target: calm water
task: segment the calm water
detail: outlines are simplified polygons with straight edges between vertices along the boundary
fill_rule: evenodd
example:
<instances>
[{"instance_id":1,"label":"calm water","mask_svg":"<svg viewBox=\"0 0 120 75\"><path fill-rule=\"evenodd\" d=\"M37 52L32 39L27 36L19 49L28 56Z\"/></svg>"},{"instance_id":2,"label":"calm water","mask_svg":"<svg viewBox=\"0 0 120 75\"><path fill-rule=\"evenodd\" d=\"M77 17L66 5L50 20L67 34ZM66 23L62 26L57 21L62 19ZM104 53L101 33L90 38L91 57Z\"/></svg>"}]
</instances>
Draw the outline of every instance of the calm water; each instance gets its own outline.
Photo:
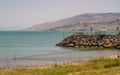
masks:
<instances>
[{"instance_id":1,"label":"calm water","mask_svg":"<svg viewBox=\"0 0 120 75\"><path fill-rule=\"evenodd\" d=\"M72 32L22 32L18 31L20 32L16 31L1 31L0 34L0 58L12 58L15 54L17 57L26 56L38 55L43 54L49 54L58 52L62 52L66 50L61 49L60 47L56 47L55 45L56 43L61 41L63 38L68 36L74 33Z\"/></svg>"},{"instance_id":2,"label":"calm water","mask_svg":"<svg viewBox=\"0 0 120 75\"><path fill-rule=\"evenodd\" d=\"M120 50L111 50L91 49L93 50L86 49L74 48L70 48L56 47L55 44L59 42L64 38L70 35L76 33L74 32L36 32L14 31L1 31L0 34L0 60L12 59L15 57L20 59L29 60L29 59L38 60L42 63L43 63L43 59L45 61L44 63L49 60L48 64L50 61L54 61L53 60L58 62L63 61L63 62L67 60L73 61L73 59L79 61L77 60L81 57L93 56L106 55L119 54L120 52ZM5 65L4 62L2 62L0 61L0 65L4 66ZM16 61L19 65L23 63L20 62ZM15 61L11 61L11 63L15 63ZM21 62L23 62L22 60ZM25 62L27 62L26 60ZM35 64L37 64L36 62Z\"/></svg>"}]
</instances>

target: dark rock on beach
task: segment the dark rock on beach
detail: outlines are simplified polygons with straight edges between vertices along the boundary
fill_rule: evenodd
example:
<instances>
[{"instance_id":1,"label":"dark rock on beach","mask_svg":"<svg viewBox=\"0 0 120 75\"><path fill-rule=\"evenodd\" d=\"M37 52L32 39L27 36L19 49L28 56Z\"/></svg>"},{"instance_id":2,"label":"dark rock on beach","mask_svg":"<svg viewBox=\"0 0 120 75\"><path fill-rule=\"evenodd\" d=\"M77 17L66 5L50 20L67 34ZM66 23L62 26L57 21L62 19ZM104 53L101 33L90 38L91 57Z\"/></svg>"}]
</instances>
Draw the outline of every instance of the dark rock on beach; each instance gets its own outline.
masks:
<instances>
[{"instance_id":1,"label":"dark rock on beach","mask_svg":"<svg viewBox=\"0 0 120 75\"><path fill-rule=\"evenodd\" d=\"M56 46L69 47L81 47L79 48L84 47L100 47L115 48L120 48L120 35L114 34L116 35L109 35L111 34L107 35L103 35L91 34L75 34L73 35L72 35L66 38L59 43L56 44Z\"/></svg>"}]
</instances>

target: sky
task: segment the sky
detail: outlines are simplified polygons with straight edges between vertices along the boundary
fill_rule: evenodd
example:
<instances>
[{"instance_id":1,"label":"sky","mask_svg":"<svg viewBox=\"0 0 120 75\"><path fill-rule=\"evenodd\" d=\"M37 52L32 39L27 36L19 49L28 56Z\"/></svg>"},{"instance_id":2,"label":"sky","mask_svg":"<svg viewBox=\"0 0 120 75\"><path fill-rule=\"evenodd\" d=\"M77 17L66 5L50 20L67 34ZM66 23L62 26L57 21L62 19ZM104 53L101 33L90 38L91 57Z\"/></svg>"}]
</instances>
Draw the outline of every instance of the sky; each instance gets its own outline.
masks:
<instances>
[{"instance_id":1,"label":"sky","mask_svg":"<svg viewBox=\"0 0 120 75\"><path fill-rule=\"evenodd\" d=\"M27 27L31 27L33 25L40 24L46 22L50 22L65 18L66 18L78 15L85 13L104 13L115 12L119 13L120 11L120 0L0 0L0 30L16 30L23 29Z\"/></svg>"}]
</instances>

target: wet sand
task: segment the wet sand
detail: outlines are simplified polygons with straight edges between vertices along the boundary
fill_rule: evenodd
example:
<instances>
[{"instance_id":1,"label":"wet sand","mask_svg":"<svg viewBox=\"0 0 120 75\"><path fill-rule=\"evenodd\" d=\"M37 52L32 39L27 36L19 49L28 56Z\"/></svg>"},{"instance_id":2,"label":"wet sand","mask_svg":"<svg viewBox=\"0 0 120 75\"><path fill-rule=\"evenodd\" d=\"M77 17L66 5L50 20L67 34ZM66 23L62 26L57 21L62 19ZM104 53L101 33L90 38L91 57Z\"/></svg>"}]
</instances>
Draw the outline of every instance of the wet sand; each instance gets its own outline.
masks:
<instances>
[{"instance_id":1,"label":"wet sand","mask_svg":"<svg viewBox=\"0 0 120 75\"><path fill-rule=\"evenodd\" d=\"M101 51L85 51L81 52L73 52L69 53L71 52L58 54L41 55L30 56L22 57L17 58L17 57L14 59L0 59L0 68L14 68L27 67L31 67L44 66L48 66L56 64L63 64L74 63L80 61L84 61L96 58L104 57L108 57L118 55L120 54L120 51L103 51L105 52Z\"/></svg>"}]
</instances>

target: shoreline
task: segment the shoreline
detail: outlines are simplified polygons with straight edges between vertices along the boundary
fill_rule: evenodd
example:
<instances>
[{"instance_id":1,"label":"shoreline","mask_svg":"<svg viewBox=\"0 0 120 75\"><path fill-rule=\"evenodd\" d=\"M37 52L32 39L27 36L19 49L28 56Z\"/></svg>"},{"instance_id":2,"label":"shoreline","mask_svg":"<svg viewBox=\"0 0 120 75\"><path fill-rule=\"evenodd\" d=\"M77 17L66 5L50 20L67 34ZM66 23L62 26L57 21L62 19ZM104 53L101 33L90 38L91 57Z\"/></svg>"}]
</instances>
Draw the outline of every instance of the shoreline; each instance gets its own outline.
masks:
<instances>
[{"instance_id":1,"label":"shoreline","mask_svg":"<svg viewBox=\"0 0 120 75\"><path fill-rule=\"evenodd\" d=\"M37 69L35 68L39 69L43 69L50 68L54 66L58 66L71 65L77 65L81 63L85 62L96 59L102 59L100 58L107 59L113 59L120 58L120 54L115 55L117 54L114 55L106 56L92 57L85 57L82 59L87 58L87 60L81 60L68 62L60 63L55 63L42 65L38 64L40 65L33 65L29 66L31 65L27 66L23 65L22 66L18 66L10 67L9 65L7 66L2 67L2 68L0 66L0 69L22 69L22 68L29 69ZM30 59L30 61L31 61L31 60Z\"/></svg>"},{"instance_id":2,"label":"shoreline","mask_svg":"<svg viewBox=\"0 0 120 75\"><path fill-rule=\"evenodd\" d=\"M116 58L116 55L111 55L113 56L107 56L103 58L104 57L97 58L87 61L79 61L63 64L56 64L48 66L36 66L26 67L10 68L6 68L0 69L0 75L105 75L103 74L110 75L119 75L120 73L120 58Z\"/></svg>"}]
</instances>

